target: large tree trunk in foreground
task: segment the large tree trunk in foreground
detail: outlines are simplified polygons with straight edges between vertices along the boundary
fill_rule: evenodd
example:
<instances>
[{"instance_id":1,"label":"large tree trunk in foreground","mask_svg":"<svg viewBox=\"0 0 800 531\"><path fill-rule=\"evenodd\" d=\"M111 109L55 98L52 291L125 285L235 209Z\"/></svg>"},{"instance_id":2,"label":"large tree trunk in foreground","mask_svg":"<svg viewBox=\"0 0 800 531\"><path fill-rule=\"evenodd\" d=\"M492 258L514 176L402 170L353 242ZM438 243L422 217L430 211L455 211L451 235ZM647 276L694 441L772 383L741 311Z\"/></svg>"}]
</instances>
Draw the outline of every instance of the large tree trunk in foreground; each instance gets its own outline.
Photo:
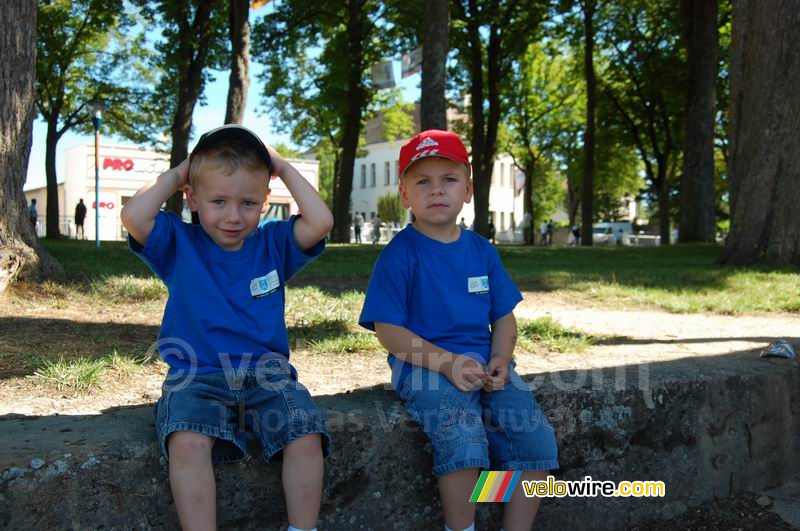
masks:
<instances>
[{"instance_id":1,"label":"large tree trunk in foreground","mask_svg":"<svg viewBox=\"0 0 800 531\"><path fill-rule=\"evenodd\" d=\"M679 238L681 242L699 241L704 242L715 242L715 193L714 154L714 132L716 104L717 50L717 0L706 1L682 0L681 12L688 55L688 89L683 166L681 180Z\"/></svg>"},{"instance_id":2,"label":"large tree trunk in foreground","mask_svg":"<svg viewBox=\"0 0 800 531\"><path fill-rule=\"evenodd\" d=\"M32 0L3 0L0 4L0 18L3 22L3 27L0 31L0 139L0 244L0 292L5 291L8 286L16 280L60 273L60 267L39 246L28 218L26 201L22 189L25 180L32 139L32 125L34 114L34 91L36 46L36 2Z\"/></svg>"},{"instance_id":3,"label":"large tree trunk in foreground","mask_svg":"<svg viewBox=\"0 0 800 531\"><path fill-rule=\"evenodd\" d=\"M421 107L421 124L422 130L434 129L447 130L447 122L446 115L447 105L445 97L446 81L446 61L449 48L449 2L445 0L425 0L425 19L423 23L423 51L422 74Z\"/></svg>"},{"instance_id":4,"label":"large tree trunk in foreground","mask_svg":"<svg viewBox=\"0 0 800 531\"><path fill-rule=\"evenodd\" d=\"M731 137L729 167L732 221L723 261L730 264L770 263L800 265L800 217L797 212L800 201L800 97L800 54L800 33L796 30L800 17L800 3L795 0L735 0L733 4L733 44L731 66Z\"/></svg>"}]
</instances>

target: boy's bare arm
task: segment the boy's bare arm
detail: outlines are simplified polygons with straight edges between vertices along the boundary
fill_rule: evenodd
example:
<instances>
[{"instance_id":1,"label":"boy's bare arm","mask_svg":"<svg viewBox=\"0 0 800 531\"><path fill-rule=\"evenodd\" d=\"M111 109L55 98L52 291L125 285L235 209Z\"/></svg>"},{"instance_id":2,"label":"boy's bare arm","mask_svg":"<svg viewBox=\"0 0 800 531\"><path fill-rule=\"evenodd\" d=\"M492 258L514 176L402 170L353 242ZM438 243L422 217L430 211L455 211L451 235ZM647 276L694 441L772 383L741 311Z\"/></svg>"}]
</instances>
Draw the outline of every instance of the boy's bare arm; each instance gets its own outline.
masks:
<instances>
[{"instance_id":1,"label":"boy's bare arm","mask_svg":"<svg viewBox=\"0 0 800 531\"><path fill-rule=\"evenodd\" d=\"M408 363L426 368L444 375L461 391L470 391L481 387L486 380L486 374L483 366L472 358L455 354L445 351L420 337L404 327L385 323L375 322L375 328L377 336L382 345L397 358Z\"/></svg>"},{"instance_id":2,"label":"boy's bare arm","mask_svg":"<svg viewBox=\"0 0 800 531\"><path fill-rule=\"evenodd\" d=\"M482 389L490 392L502 388L509 380L509 366L512 360L517 338L517 325L514 313L510 313L495 321L491 325L491 355L488 370L488 377Z\"/></svg>"},{"instance_id":3,"label":"boy's bare arm","mask_svg":"<svg viewBox=\"0 0 800 531\"><path fill-rule=\"evenodd\" d=\"M268 147L273 166L273 172L282 179L294 200L297 204L302 215L294 224L294 237L300 249L307 250L319 242L330 230L333 225L333 216L317 191L300 173L271 147Z\"/></svg>"},{"instance_id":4,"label":"boy's bare arm","mask_svg":"<svg viewBox=\"0 0 800 531\"><path fill-rule=\"evenodd\" d=\"M155 220L162 204L175 192L188 184L188 178L189 158L177 166L168 170L160 175L157 179L138 190L135 195L127 201L120 214L122 222L131 236L141 245L145 245L154 226Z\"/></svg>"}]
</instances>

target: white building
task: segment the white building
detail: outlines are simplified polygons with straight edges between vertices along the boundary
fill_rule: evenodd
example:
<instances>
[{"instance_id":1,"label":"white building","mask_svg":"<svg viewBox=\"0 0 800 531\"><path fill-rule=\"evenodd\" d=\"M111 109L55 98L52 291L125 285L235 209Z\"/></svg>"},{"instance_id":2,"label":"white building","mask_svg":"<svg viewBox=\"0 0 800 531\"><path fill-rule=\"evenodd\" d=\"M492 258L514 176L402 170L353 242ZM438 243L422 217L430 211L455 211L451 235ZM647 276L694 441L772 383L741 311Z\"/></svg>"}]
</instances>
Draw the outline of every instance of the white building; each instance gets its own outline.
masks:
<instances>
[{"instance_id":1,"label":"white building","mask_svg":"<svg viewBox=\"0 0 800 531\"><path fill-rule=\"evenodd\" d=\"M123 240L128 236L120 220L120 209L135 192L169 168L169 155L133 146L119 145L101 145L99 151L100 170L99 175L99 235L101 240ZM86 239L95 239L95 160L93 143L74 147L65 151L65 166L59 174L62 180L58 185L58 194L60 218L59 224L61 234L70 237L75 237L74 209L81 198L88 209L84 225ZM270 209L265 217L275 217L284 219L299 211L281 179L273 178L270 183ZM40 237L45 236L46 187L25 190L26 201L36 198L38 213L37 233ZM314 160L293 160L289 160L314 187L318 189L318 162ZM184 217L188 217L188 211L184 211Z\"/></svg>"},{"instance_id":2,"label":"white building","mask_svg":"<svg viewBox=\"0 0 800 531\"><path fill-rule=\"evenodd\" d=\"M383 133L383 127L379 118L373 118L367 122L365 129L367 155L355 159L351 200L351 214L361 213L367 223L378 213L378 198L389 193L398 193L399 177L399 150L405 139L396 141L387 141ZM523 241L521 226L524 209L521 188L524 183L518 175L518 171L509 155L500 154L495 158L489 197L489 213L496 230L496 241L506 243ZM472 227L475 217L474 200L462 208L459 220L463 217L467 226ZM412 115L419 131L419 106ZM410 220L410 210L406 219L402 226Z\"/></svg>"}]
</instances>

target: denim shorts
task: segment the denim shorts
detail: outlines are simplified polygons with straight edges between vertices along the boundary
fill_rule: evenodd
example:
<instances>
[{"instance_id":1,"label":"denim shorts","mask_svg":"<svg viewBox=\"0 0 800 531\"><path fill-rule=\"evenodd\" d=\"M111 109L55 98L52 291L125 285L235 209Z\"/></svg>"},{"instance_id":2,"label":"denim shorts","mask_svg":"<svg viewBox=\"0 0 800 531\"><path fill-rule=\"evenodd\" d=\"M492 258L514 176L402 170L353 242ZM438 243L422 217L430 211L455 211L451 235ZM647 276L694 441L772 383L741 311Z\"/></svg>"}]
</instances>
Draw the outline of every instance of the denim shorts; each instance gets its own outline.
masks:
<instances>
[{"instance_id":1,"label":"denim shorts","mask_svg":"<svg viewBox=\"0 0 800 531\"><path fill-rule=\"evenodd\" d=\"M168 458L167 439L170 434L180 431L196 432L216 438L212 453L213 463L228 463L243 459L247 454L246 432L251 431L261 444L263 457L268 461L280 455L281 450L292 441L308 434L322 433L323 454L327 456L330 440L322 415L305 387L292 377L291 369L287 361L274 359L259 368L243 369L231 369L213 373L195 375L178 383L167 380L162 387L162 395L155 408L156 429L163 455Z\"/></svg>"},{"instance_id":2,"label":"denim shorts","mask_svg":"<svg viewBox=\"0 0 800 531\"><path fill-rule=\"evenodd\" d=\"M477 391L461 392L442 374L417 366L413 367L410 375L404 380L399 393L409 414L423 429L433 445L433 473L438 477L463 469L474 468L508 471L530 471L558 469L558 454L554 430L542 411L529 387L514 370L512 364L510 371L510 380L503 389L492 392Z\"/></svg>"}]
</instances>

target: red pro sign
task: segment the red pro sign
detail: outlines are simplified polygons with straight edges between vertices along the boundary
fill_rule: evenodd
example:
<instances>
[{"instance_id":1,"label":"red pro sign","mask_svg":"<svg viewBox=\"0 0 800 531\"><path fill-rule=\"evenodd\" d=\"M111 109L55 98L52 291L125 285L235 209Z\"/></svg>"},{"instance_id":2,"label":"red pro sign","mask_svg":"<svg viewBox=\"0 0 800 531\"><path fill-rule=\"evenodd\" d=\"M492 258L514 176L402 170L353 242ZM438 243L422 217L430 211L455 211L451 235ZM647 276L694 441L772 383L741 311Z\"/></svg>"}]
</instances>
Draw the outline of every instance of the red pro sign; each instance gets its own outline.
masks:
<instances>
[{"instance_id":1,"label":"red pro sign","mask_svg":"<svg viewBox=\"0 0 800 531\"><path fill-rule=\"evenodd\" d=\"M129 171L133 170L134 166L133 160L129 159L110 158L106 157L103 161L102 169L109 169L121 171Z\"/></svg>"}]
</instances>

